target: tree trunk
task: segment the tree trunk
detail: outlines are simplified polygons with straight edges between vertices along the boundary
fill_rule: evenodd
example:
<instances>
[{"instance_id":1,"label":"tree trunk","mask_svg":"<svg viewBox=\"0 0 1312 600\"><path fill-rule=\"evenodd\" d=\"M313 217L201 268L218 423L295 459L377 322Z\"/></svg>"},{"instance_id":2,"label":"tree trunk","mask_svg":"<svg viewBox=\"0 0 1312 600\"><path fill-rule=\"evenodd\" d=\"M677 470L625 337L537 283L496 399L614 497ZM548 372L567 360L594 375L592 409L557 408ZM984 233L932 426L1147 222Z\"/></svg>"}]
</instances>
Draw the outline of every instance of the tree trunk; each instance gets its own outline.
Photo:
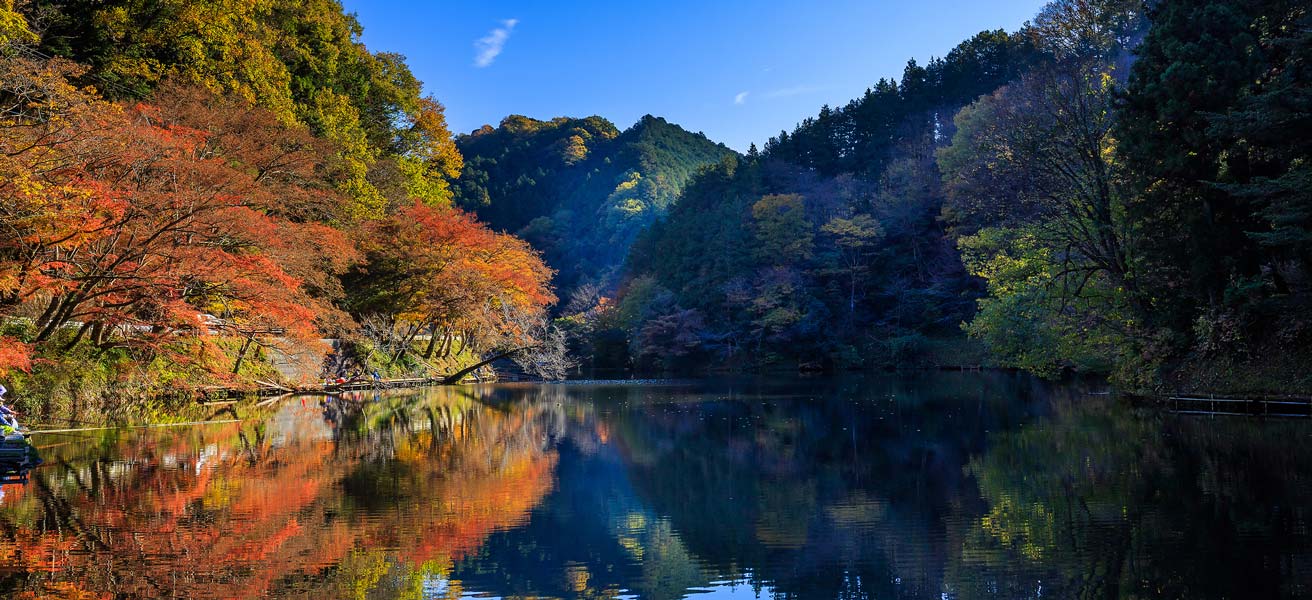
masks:
<instances>
[{"instance_id":1,"label":"tree trunk","mask_svg":"<svg viewBox=\"0 0 1312 600\"><path fill-rule=\"evenodd\" d=\"M391 366L397 364L411 348L412 343L422 328L416 325L410 325L403 337L396 352L392 357L390 362Z\"/></svg>"},{"instance_id":2,"label":"tree trunk","mask_svg":"<svg viewBox=\"0 0 1312 600\"><path fill-rule=\"evenodd\" d=\"M856 268L852 267L850 274L849 297L849 324L852 320L854 315L855 297L856 273Z\"/></svg>"},{"instance_id":3,"label":"tree trunk","mask_svg":"<svg viewBox=\"0 0 1312 600\"><path fill-rule=\"evenodd\" d=\"M506 351L495 355L476 364L461 370L454 374L443 379L441 383L449 385L459 383L464 377L480 368L498 360L508 357L517 353L537 347L538 346L525 346Z\"/></svg>"},{"instance_id":4,"label":"tree trunk","mask_svg":"<svg viewBox=\"0 0 1312 600\"><path fill-rule=\"evenodd\" d=\"M50 299L49 304L40 317L35 321L35 325L39 328L44 328L53 317L60 305L63 297L61 296L55 296Z\"/></svg>"},{"instance_id":5,"label":"tree trunk","mask_svg":"<svg viewBox=\"0 0 1312 600\"><path fill-rule=\"evenodd\" d=\"M67 322L74 312L81 301L74 292L69 292L60 301L60 306L55 312L35 339L36 342L42 342L46 341L58 330L60 326Z\"/></svg>"},{"instance_id":6,"label":"tree trunk","mask_svg":"<svg viewBox=\"0 0 1312 600\"><path fill-rule=\"evenodd\" d=\"M435 327L430 333L430 340L422 357L426 360L431 359L435 351L438 337L436 329Z\"/></svg>"},{"instance_id":7,"label":"tree trunk","mask_svg":"<svg viewBox=\"0 0 1312 600\"><path fill-rule=\"evenodd\" d=\"M232 372L234 375L238 373L241 365L249 349L253 342L253 336L248 336L243 343L235 362Z\"/></svg>"},{"instance_id":8,"label":"tree trunk","mask_svg":"<svg viewBox=\"0 0 1312 600\"><path fill-rule=\"evenodd\" d=\"M62 354L71 351L80 342L84 335L92 326L92 322L85 322L78 330L74 337L66 344L61 348L60 353Z\"/></svg>"}]
</instances>

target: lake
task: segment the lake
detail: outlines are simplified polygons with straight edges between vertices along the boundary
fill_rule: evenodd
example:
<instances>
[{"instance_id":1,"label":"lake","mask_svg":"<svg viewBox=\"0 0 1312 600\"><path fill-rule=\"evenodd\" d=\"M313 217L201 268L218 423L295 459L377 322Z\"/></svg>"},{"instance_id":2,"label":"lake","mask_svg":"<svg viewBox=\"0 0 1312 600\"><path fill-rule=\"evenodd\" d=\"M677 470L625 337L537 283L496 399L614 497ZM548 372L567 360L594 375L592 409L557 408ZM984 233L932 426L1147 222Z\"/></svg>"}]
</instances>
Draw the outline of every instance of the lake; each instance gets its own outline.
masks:
<instances>
[{"instance_id":1,"label":"lake","mask_svg":"<svg viewBox=\"0 0 1312 600\"><path fill-rule=\"evenodd\" d=\"M198 426L36 436L44 462L25 483L0 487L0 590L11 597L124 598L430 598L483 597L646 598L1292 598L1312 596L1312 422L1176 415L1115 399L1096 383L1053 384L1018 374L987 372L797 379L738 379L461 386L292 399L235 409L242 421Z\"/></svg>"}]
</instances>

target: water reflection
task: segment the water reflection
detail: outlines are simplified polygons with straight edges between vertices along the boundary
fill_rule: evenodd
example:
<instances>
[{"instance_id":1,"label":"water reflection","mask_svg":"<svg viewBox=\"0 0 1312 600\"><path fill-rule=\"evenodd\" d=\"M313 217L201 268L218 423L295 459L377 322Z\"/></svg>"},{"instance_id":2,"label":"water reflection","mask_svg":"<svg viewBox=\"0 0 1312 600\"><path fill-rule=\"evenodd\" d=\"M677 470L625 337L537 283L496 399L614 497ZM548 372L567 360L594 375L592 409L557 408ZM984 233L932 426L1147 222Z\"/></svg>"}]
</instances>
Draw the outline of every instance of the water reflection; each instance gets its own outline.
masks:
<instances>
[{"instance_id":1,"label":"water reflection","mask_svg":"<svg viewBox=\"0 0 1312 600\"><path fill-rule=\"evenodd\" d=\"M1014 597L1037 597L1039 593L1072 598L1147 597L1184 598L1291 598L1312 595L1312 540L1308 528L1312 480L1312 439L1307 422L1171 417L1147 411L1132 411L1108 402L1060 403L1052 421L999 435L988 452L971 460L966 470L974 477L988 509L968 532L953 581L960 598L997 597L999 589Z\"/></svg>"},{"instance_id":2,"label":"water reflection","mask_svg":"<svg viewBox=\"0 0 1312 600\"><path fill-rule=\"evenodd\" d=\"M30 596L87 592L92 597L274 597L431 598L526 596L680 598L709 590L717 597L886 598L1298 597L1312 593L1312 537L1307 526L1312 454L1309 423L1173 418L1014 375L988 373L787 381L732 380L635 384L515 385L447 388L289 401L257 409L243 423L43 440L48 463L0 499L0 589Z\"/></svg>"},{"instance_id":3,"label":"water reflection","mask_svg":"<svg viewBox=\"0 0 1312 600\"><path fill-rule=\"evenodd\" d=\"M73 443L57 441L47 452L52 466L35 472L29 485L8 490L0 514L0 589L38 591L77 589L123 597L339 597L366 590L381 597L420 597L425 584L448 576L452 562L477 549L489 532L523 523L531 509L550 489L555 456L544 433L551 422L535 410L499 411L460 397L425 402L411 396L373 403L330 401L288 402L266 420L165 431L112 432Z\"/></svg>"},{"instance_id":4,"label":"water reflection","mask_svg":"<svg viewBox=\"0 0 1312 600\"><path fill-rule=\"evenodd\" d=\"M535 390L536 395L553 393L599 411L594 429L571 433L561 445L560 492L549 497L527 526L493 535L486 551L457 565L456 574L499 594L569 596L576 593L559 574L569 569L589 573L590 591L623 590L648 598L677 598L696 590L733 588L797 597L939 597L948 547L944 522L968 485L962 466L970 454L984 448L990 431L1008 428L1046 410L1048 391L1027 380L1003 376L945 378L820 380L769 383L708 383L687 387L560 387ZM504 390L507 401L519 390Z\"/></svg>"}]
</instances>

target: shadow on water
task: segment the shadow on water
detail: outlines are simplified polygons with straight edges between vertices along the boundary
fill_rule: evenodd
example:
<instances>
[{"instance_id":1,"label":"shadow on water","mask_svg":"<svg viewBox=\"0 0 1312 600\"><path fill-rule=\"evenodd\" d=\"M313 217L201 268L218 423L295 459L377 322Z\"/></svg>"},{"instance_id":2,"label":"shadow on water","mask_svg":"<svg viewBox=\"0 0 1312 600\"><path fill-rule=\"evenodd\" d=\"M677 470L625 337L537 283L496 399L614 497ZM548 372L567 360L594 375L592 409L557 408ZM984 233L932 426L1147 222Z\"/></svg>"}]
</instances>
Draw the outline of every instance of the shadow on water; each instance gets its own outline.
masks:
<instances>
[{"instance_id":1,"label":"shadow on water","mask_svg":"<svg viewBox=\"0 0 1312 600\"><path fill-rule=\"evenodd\" d=\"M53 444L28 484L8 486L0 507L0 590L31 596L80 592L99 596L427 598L491 596L680 598L709 591L713 597L861 598L1295 598L1312 594L1312 542L1305 499L1312 497L1312 430L1307 423L1190 418L1138 409L1079 389L1006 373L932 374L910 376L488 385L288 400L260 420L167 431L107 432Z\"/></svg>"}]
</instances>

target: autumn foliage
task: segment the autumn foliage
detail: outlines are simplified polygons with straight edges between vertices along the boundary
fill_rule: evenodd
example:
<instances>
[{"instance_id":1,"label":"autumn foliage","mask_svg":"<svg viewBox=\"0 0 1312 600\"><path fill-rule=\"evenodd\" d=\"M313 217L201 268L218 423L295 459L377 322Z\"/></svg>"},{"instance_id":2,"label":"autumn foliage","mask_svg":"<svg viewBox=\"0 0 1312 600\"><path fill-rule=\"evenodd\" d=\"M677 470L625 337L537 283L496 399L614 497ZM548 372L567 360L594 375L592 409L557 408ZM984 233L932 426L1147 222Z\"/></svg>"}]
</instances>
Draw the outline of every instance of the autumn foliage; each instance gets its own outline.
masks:
<instances>
[{"instance_id":1,"label":"autumn foliage","mask_svg":"<svg viewBox=\"0 0 1312 600\"><path fill-rule=\"evenodd\" d=\"M449 182L460 170L439 103L427 98L392 116L396 129L387 152L362 171L341 137L325 134L321 120L306 118L308 124L234 94L198 86L182 77L161 81L146 101L112 102L84 83L90 75L84 67L10 44L0 50L0 279L0 376L46 364L117 359L112 378L124 379L123 365L168 365L185 370L182 385L238 379L260 349L323 352L319 338L355 336L360 317L380 315L411 328L407 343L420 333L428 333L429 357L439 349L450 354L454 339L471 351L505 340L523 338L555 299L549 285L552 273L524 241L489 230L469 215L448 207ZM359 178L366 177L376 201L362 212Z\"/></svg>"},{"instance_id":2,"label":"autumn foliage","mask_svg":"<svg viewBox=\"0 0 1312 600\"><path fill-rule=\"evenodd\" d=\"M322 279L344 269L354 255L342 232L306 219L328 203L315 180L319 151L308 133L278 125L271 115L233 102L203 101L194 92L178 94L163 105L120 106L100 101L91 91L74 88L64 79L77 68L57 60L43 64L19 59L11 62L6 85L17 115L6 120L2 220L8 225L0 238L0 314L18 316L31 325L31 342L43 346L57 339L66 350L86 339L97 347L159 345L174 334L199 331L202 314L213 314L235 325L312 334L316 318L329 313L331 297L311 295L305 281L318 281L319 292L331 288ZM311 236L320 243L292 245Z\"/></svg>"},{"instance_id":3,"label":"autumn foliage","mask_svg":"<svg viewBox=\"0 0 1312 600\"><path fill-rule=\"evenodd\" d=\"M433 208L418 202L388 218L374 222L361 230L358 242L368 258L368 268L356 282L361 290L359 310L371 313L383 312L410 337L422 331L431 332L426 358L437 351L450 352L454 343L470 347L494 347L505 342L525 341L533 324L541 320L547 307L556 300L549 287L553 273L526 242L510 235L494 232L469 214L454 208Z\"/></svg>"}]
</instances>

